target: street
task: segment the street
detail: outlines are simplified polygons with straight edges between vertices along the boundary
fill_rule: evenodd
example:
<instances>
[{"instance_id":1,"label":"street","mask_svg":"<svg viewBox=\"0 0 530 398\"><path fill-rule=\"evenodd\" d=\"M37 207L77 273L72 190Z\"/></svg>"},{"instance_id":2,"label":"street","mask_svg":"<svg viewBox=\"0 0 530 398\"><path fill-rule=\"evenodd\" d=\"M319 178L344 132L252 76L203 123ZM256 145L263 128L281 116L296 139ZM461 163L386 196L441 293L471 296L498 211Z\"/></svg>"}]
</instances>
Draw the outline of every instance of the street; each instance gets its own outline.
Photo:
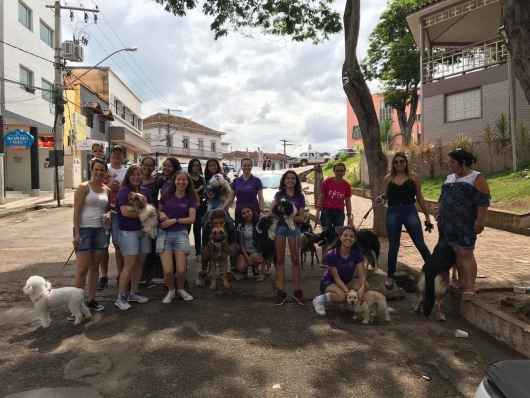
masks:
<instances>
[{"instance_id":1,"label":"street","mask_svg":"<svg viewBox=\"0 0 530 398\"><path fill-rule=\"evenodd\" d=\"M114 278L96 297L107 309L77 326L67 320L67 307L51 311L51 327L44 331L28 297L21 290L30 275L41 275L53 283L72 249L72 207L29 212L0 219L0 374L0 396L5 397L24 391L54 388L56 396L68 396L74 387L78 397L109 397L118 396L160 397L174 395L217 397L231 396L254 397L282 396L291 397L355 396L366 397L471 397L484 375L485 366L493 360L522 358L521 356L470 325L458 316L446 310L447 322L441 323L412 312L418 296L407 294L404 300L389 301L391 323L378 319L367 326L340 318L340 306L328 305L325 318L316 314L310 301L306 307L297 305L291 298L281 307L274 306L274 276L261 283L250 280L235 281L231 276L232 289L226 291L221 285L216 292L193 286L200 265L190 256L188 266L189 293L195 298L190 302L176 300L167 306L160 302L166 293L161 284L153 289L143 288L142 292L152 300L145 304L134 304L130 311L122 312L113 305L117 292ZM302 274L302 289L309 300L318 294L318 286L323 270L317 266L312 270L306 261ZM57 282L57 287L72 285L75 268L75 255ZM384 281L383 273L369 278L372 288L378 290ZM287 262L287 293L292 294L289 256ZM456 339L456 328L469 332L469 339ZM108 275L115 275L115 263L112 259ZM34 396L44 396L44 390Z\"/></svg>"}]
</instances>

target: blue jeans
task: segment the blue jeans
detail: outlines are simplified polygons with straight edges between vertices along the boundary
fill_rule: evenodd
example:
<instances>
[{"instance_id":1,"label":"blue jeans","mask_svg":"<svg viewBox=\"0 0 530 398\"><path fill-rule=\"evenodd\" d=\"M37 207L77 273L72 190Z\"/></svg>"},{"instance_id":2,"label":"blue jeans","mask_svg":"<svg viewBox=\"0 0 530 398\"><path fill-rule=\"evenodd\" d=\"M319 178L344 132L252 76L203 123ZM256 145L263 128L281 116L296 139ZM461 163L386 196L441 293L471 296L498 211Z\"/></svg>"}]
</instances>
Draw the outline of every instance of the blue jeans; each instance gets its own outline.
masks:
<instances>
[{"instance_id":1,"label":"blue jeans","mask_svg":"<svg viewBox=\"0 0 530 398\"><path fill-rule=\"evenodd\" d=\"M397 257L399 249L402 226L404 226L416 247L420 253L425 262L430 255L430 252L424 241L422 225L415 206L416 205L401 205L389 206L386 215L386 228L389 242L388 261L388 277L393 279L396 269Z\"/></svg>"}]
</instances>

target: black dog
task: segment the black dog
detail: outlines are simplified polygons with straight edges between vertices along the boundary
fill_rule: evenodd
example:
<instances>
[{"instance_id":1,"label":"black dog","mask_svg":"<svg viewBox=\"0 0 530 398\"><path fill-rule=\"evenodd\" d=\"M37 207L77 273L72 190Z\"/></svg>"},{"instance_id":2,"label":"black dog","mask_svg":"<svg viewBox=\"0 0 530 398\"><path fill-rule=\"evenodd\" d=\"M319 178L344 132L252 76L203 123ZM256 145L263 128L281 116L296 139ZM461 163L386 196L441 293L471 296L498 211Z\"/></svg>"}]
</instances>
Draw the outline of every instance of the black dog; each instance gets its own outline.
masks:
<instances>
[{"instance_id":1,"label":"black dog","mask_svg":"<svg viewBox=\"0 0 530 398\"><path fill-rule=\"evenodd\" d=\"M269 239L269 230L273 224L274 219L268 216L260 219L254 231L254 241L255 247L257 252L262 254L264 260L264 264L266 263L268 272L270 269L271 263L276 264L276 253L274 244L274 240ZM264 274L262 271L262 277Z\"/></svg>"},{"instance_id":2,"label":"black dog","mask_svg":"<svg viewBox=\"0 0 530 398\"><path fill-rule=\"evenodd\" d=\"M424 315L428 317L431 313L434 306L436 315L438 321L445 321L445 317L440 310L440 306L449 284L449 273L456 261L456 255L453 249L447 242L443 234L439 230L439 240L432 253L423 266L418 284L420 292L420 299L414 311L421 312L422 306Z\"/></svg>"},{"instance_id":3,"label":"black dog","mask_svg":"<svg viewBox=\"0 0 530 398\"><path fill-rule=\"evenodd\" d=\"M279 217L280 219L284 219L287 225L291 231L294 231L295 229L294 217L298 214L298 210L292 202L284 198L282 198L272 210L272 213ZM278 221L277 219L273 219L273 223L269 230L269 238L273 239L275 238ZM287 216L287 218L284 217Z\"/></svg>"}]
</instances>

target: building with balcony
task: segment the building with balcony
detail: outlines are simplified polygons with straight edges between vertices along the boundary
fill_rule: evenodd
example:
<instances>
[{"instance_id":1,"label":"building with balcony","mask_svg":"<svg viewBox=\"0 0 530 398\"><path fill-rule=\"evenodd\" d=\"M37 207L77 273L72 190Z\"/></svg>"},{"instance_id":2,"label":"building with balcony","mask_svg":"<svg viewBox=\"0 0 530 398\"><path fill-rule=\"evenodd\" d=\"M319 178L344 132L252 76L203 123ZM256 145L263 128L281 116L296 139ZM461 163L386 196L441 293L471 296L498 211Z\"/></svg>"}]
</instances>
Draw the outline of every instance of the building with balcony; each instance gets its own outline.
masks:
<instances>
[{"instance_id":1,"label":"building with balcony","mask_svg":"<svg viewBox=\"0 0 530 398\"><path fill-rule=\"evenodd\" d=\"M499 0L434 0L430 4L420 8L408 15L407 21L414 38L421 51L422 105L423 139L433 141L440 139L447 143L461 132L478 142L481 138L480 131L488 124L493 128L498 117L503 114L509 119L511 102L513 106L514 124L524 121L530 124L530 106L526 100L522 89L514 74L510 88L508 54L502 38L498 33L502 19L501 5ZM489 156L485 156L482 168L489 170ZM482 144L478 151L488 151ZM494 161L494 168L501 168Z\"/></svg>"},{"instance_id":2,"label":"building with balcony","mask_svg":"<svg viewBox=\"0 0 530 398\"><path fill-rule=\"evenodd\" d=\"M145 137L151 144L151 151L150 156L156 157L157 162L160 166L167 157L175 157L183 164L187 164L192 158L196 158L205 163L207 159L213 158L221 160L223 156L221 141L225 133L217 131L186 118L161 113L157 113L144 119L144 131ZM169 145L167 143L169 134Z\"/></svg>"},{"instance_id":3,"label":"building with balcony","mask_svg":"<svg viewBox=\"0 0 530 398\"><path fill-rule=\"evenodd\" d=\"M223 162L233 164L236 172L241 169L241 160L244 158L250 158L253 162L253 167L262 170L263 166L263 159L266 155L271 161L271 170L282 170L292 166L289 162L289 157L282 154L274 153L265 153L261 151L235 151L223 154Z\"/></svg>"}]
</instances>

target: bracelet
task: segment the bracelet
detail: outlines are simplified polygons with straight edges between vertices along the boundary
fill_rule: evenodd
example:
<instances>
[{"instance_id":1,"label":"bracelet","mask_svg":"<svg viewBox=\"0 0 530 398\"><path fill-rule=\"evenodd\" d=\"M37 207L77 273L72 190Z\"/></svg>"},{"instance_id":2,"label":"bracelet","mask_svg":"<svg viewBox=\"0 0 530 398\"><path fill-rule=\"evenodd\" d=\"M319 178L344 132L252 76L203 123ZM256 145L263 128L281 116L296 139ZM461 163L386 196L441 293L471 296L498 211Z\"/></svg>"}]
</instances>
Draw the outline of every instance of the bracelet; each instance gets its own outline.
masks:
<instances>
[{"instance_id":1,"label":"bracelet","mask_svg":"<svg viewBox=\"0 0 530 398\"><path fill-rule=\"evenodd\" d=\"M320 211L321 210L321 206L317 206L319 205L315 206L316 209Z\"/></svg>"},{"instance_id":2,"label":"bracelet","mask_svg":"<svg viewBox=\"0 0 530 398\"><path fill-rule=\"evenodd\" d=\"M439 207L435 207L434 210L439 210Z\"/></svg>"}]
</instances>

